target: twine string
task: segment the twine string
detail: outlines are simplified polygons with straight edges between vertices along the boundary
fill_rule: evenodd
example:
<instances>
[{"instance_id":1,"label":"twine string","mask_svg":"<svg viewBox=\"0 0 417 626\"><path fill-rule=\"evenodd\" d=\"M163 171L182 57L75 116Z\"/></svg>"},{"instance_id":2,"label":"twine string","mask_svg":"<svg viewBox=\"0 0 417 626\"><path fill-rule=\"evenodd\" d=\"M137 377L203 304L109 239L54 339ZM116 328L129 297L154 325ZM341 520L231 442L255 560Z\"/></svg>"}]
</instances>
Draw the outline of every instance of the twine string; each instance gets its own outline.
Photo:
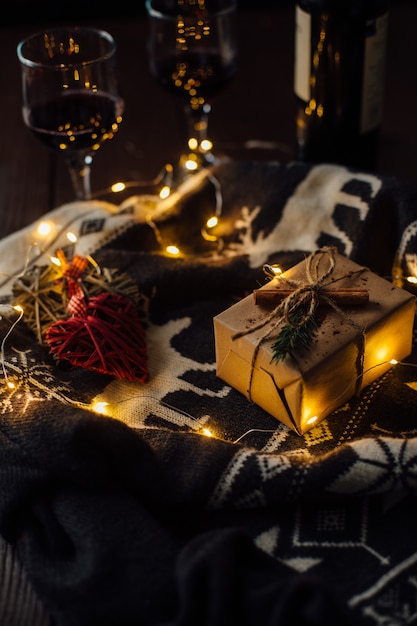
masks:
<instances>
[{"instance_id":1,"label":"twine string","mask_svg":"<svg viewBox=\"0 0 417 626\"><path fill-rule=\"evenodd\" d=\"M363 376L365 341L365 335L363 329L337 305L331 297L323 293L323 289L330 283L326 280L333 274L336 264L335 256L337 251L335 247L324 246L311 254L306 260L306 281L293 279L280 274L280 278L295 290L282 301L267 315L258 323L250 327L237 332L232 335L232 341L270 325L267 331L256 344L251 358L250 371L247 394L250 401L252 401L252 386L256 360L261 347L271 336L279 325L283 322L296 328L304 326L313 315L319 303L319 299L324 299L329 306L345 321L354 327L358 333L357 345L358 349L358 356L355 363L357 374L355 393L359 390L362 384ZM276 277L276 274L269 270L270 266L266 265L263 270L270 276ZM323 268L323 260L326 264Z\"/></svg>"}]
</instances>

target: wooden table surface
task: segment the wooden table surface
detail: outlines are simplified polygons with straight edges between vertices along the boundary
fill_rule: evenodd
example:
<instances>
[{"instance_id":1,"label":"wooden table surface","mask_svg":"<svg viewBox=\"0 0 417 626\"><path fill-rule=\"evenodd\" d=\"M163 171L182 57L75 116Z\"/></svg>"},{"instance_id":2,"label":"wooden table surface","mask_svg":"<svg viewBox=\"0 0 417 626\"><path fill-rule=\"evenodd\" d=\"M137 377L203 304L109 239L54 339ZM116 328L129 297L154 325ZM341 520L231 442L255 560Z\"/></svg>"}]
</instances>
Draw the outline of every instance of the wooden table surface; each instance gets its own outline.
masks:
<instances>
[{"instance_id":1,"label":"wooden table surface","mask_svg":"<svg viewBox=\"0 0 417 626\"><path fill-rule=\"evenodd\" d=\"M217 152L242 160L258 159L288 161L293 158L295 137L295 113L292 87L293 69L294 16L291 7L265 11L239 11L238 28L240 47L240 66L236 80L215 100L211 117L210 134ZM177 109L171 97L162 91L149 74L146 49L147 25L145 15L133 18L114 20L96 20L92 25L106 29L113 34L118 43L118 63L121 85L126 105L124 119L115 138L103 146L95 156L92 172L92 191L104 189L116 181L145 181L154 178L166 162L174 162L183 144L183 135ZM24 125L21 114L21 95L20 72L15 49L18 41L40 26L25 25L21 27L0 28L2 47L1 61L2 93L0 100L0 115L2 120L2 149L0 153L0 238L32 222L51 209L73 200L69 177L61 156L50 152L33 137ZM398 2L391 8L386 74L384 115L378 171L382 174L397 177L405 182L417 183L417 72L414 61L417 57L417 39L414 35L414 26L417 22L417 3ZM252 142L260 142L266 147L254 149Z\"/></svg>"}]
</instances>

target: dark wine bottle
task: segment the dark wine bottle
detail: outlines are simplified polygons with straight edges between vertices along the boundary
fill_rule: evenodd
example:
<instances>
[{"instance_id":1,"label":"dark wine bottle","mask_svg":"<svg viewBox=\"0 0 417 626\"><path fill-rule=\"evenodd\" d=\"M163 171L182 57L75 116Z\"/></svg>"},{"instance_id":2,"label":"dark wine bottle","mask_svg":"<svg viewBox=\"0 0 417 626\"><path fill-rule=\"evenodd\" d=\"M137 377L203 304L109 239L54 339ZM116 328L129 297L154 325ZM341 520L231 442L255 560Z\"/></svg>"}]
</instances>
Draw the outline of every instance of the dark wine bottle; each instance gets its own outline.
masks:
<instances>
[{"instance_id":1,"label":"dark wine bottle","mask_svg":"<svg viewBox=\"0 0 417 626\"><path fill-rule=\"evenodd\" d=\"M296 156L299 161L336 163L373 171L377 167L379 138L382 121L386 47L388 27L389 0L296 0L295 17L295 46L294 91L297 103L296 122Z\"/></svg>"}]
</instances>

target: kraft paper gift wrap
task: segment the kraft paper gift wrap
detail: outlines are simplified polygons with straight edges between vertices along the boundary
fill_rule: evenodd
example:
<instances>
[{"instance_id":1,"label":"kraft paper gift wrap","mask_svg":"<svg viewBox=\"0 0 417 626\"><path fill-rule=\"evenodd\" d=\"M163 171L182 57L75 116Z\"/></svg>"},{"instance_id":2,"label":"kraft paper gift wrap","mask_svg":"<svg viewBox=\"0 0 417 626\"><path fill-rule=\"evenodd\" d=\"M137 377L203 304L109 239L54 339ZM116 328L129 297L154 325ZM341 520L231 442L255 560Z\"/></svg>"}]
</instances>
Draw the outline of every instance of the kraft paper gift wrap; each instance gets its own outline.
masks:
<instances>
[{"instance_id":1,"label":"kraft paper gift wrap","mask_svg":"<svg viewBox=\"0 0 417 626\"><path fill-rule=\"evenodd\" d=\"M366 289L370 298L365 306L352 306L319 304L317 310L319 322L318 328L308 349L287 355L283 360L272 360L273 354L271 348L285 322L280 316L270 319L274 307L256 304L253 293L213 318L214 326L217 376L296 432L302 435L392 367L392 360L400 361L411 353L416 297L333 250L334 267L325 280L319 279L321 270L318 265L319 294L325 289ZM311 256L262 286L260 291L288 287L287 280L299 286L304 286L316 281L309 276ZM271 324L277 326L270 335Z\"/></svg>"}]
</instances>

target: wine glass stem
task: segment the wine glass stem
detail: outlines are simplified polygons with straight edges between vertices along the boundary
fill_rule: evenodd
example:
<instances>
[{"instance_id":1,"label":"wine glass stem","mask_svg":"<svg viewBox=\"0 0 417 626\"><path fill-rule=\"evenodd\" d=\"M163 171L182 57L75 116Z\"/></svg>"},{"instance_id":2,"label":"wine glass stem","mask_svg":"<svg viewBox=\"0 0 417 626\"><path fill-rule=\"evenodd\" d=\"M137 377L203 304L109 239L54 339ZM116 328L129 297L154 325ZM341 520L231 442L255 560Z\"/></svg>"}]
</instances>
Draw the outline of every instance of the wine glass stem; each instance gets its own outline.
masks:
<instances>
[{"instance_id":1,"label":"wine glass stem","mask_svg":"<svg viewBox=\"0 0 417 626\"><path fill-rule=\"evenodd\" d=\"M91 157L82 155L71 158L67 160L70 175L76 199L79 200L87 200L91 198L91 183L90 179L91 169L90 165L91 163Z\"/></svg>"},{"instance_id":2,"label":"wine glass stem","mask_svg":"<svg viewBox=\"0 0 417 626\"><path fill-rule=\"evenodd\" d=\"M191 108L189 104L184 106L184 111L187 127L187 150L188 156L194 160L198 166L202 166L212 164L215 159L211 151L212 144L208 139L208 118L212 107L207 103L202 106L195 110Z\"/></svg>"}]
</instances>

